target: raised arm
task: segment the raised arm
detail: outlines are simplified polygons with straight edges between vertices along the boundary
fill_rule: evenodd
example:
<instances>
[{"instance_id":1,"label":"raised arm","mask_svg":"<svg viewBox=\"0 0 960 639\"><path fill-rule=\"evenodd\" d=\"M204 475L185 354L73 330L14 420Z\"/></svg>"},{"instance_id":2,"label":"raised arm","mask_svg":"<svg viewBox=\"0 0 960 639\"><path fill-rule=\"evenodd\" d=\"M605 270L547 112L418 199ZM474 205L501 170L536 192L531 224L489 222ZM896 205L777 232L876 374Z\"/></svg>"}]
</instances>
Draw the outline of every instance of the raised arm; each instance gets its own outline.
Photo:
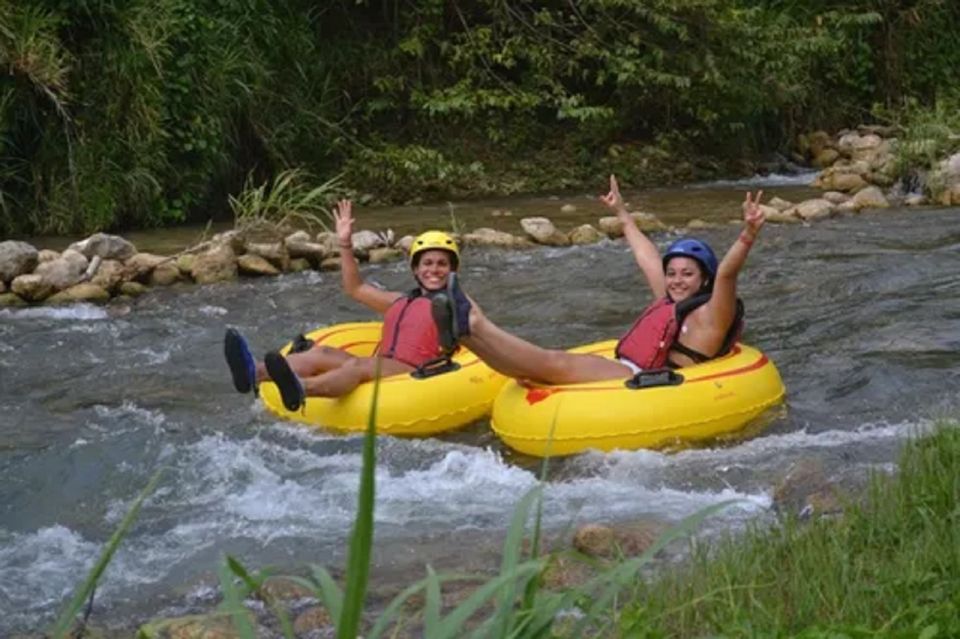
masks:
<instances>
[{"instance_id":1,"label":"raised arm","mask_svg":"<svg viewBox=\"0 0 960 639\"><path fill-rule=\"evenodd\" d=\"M337 207L333 212L340 255L342 288L347 295L364 305L382 314L397 299L402 296L399 293L382 290L365 282L360 274L358 264L353 252L352 239L352 230L354 219L352 215L352 202L347 199L342 199L337 203Z\"/></svg>"},{"instance_id":2,"label":"raised arm","mask_svg":"<svg viewBox=\"0 0 960 639\"><path fill-rule=\"evenodd\" d=\"M642 233L624 205L615 176L610 175L610 191L599 199L607 206L614 211L623 226L624 235L633 253L635 260L648 283L655 298L664 297L666 290L662 261L658 250L654 243Z\"/></svg>"},{"instance_id":3,"label":"raised arm","mask_svg":"<svg viewBox=\"0 0 960 639\"><path fill-rule=\"evenodd\" d=\"M765 216L759 205L764 192L758 191L755 197L749 192L746 193L743 208L744 225L740 233L719 264L712 297L708 305L710 315L720 325L726 326L733 317L736 309L736 284L738 275L747 258L751 248L765 222Z\"/></svg>"}]
</instances>

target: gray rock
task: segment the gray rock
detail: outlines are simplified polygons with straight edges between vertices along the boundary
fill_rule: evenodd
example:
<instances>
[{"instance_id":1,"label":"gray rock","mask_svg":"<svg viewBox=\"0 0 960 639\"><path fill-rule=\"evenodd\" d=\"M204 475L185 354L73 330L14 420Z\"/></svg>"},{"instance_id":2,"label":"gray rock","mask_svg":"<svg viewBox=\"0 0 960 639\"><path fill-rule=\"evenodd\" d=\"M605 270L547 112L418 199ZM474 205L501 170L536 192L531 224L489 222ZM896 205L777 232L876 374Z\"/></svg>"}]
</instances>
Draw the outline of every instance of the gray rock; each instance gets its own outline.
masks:
<instances>
[{"instance_id":1,"label":"gray rock","mask_svg":"<svg viewBox=\"0 0 960 639\"><path fill-rule=\"evenodd\" d=\"M77 303L81 302L94 303L106 303L110 298L110 294L101 287L89 282L85 282L77 284L54 295L46 299L45 303L49 305Z\"/></svg>"},{"instance_id":2,"label":"gray rock","mask_svg":"<svg viewBox=\"0 0 960 639\"><path fill-rule=\"evenodd\" d=\"M402 251L398 249L390 247L380 247L369 250L369 263L381 263L395 260L400 258L404 255Z\"/></svg>"},{"instance_id":3,"label":"gray rock","mask_svg":"<svg viewBox=\"0 0 960 639\"><path fill-rule=\"evenodd\" d=\"M464 235L462 239L465 245L478 246L495 246L505 248L513 248L523 246L530 246L531 242L525 238L518 237L506 232L497 230L491 228L481 227L470 232Z\"/></svg>"},{"instance_id":4,"label":"gray rock","mask_svg":"<svg viewBox=\"0 0 960 639\"><path fill-rule=\"evenodd\" d=\"M565 235L557 230L552 221L545 217L530 217L519 220L524 232L538 244L554 246L566 246L570 244L569 238Z\"/></svg>"},{"instance_id":5,"label":"gray rock","mask_svg":"<svg viewBox=\"0 0 960 639\"><path fill-rule=\"evenodd\" d=\"M11 283L11 291L28 302L39 302L49 297L56 292L54 285L43 276L35 273L21 275L15 278Z\"/></svg>"},{"instance_id":6,"label":"gray rock","mask_svg":"<svg viewBox=\"0 0 960 639\"><path fill-rule=\"evenodd\" d=\"M817 198L815 199L807 200L799 204L792 210L795 215L806 221L828 217L832 215L835 207L832 203L824 199Z\"/></svg>"},{"instance_id":7,"label":"gray rock","mask_svg":"<svg viewBox=\"0 0 960 639\"><path fill-rule=\"evenodd\" d=\"M574 245L582 245L593 244L607 238L606 235L602 233L590 224L584 224L572 230L569 235L570 242Z\"/></svg>"},{"instance_id":8,"label":"gray rock","mask_svg":"<svg viewBox=\"0 0 960 639\"><path fill-rule=\"evenodd\" d=\"M889 208L890 204L879 187L875 186L869 186L857 192L853 197L853 203L857 210L868 208Z\"/></svg>"},{"instance_id":9,"label":"gray rock","mask_svg":"<svg viewBox=\"0 0 960 639\"><path fill-rule=\"evenodd\" d=\"M147 281L154 268L167 260L167 257L150 253L141 252L132 256L125 261L126 279L143 282Z\"/></svg>"},{"instance_id":10,"label":"gray rock","mask_svg":"<svg viewBox=\"0 0 960 639\"><path fill-rule=\"evenodd\" d=\"M147 286L139 282L131 281L125 281L120 284L119 288L119 292L123 295L131 297L137 297L144 294L149 290Z\"/></svg>"},{"instance_id":11,"label":"gray rock","mask_svg":"<svg viewBox=\"0 0 960 639\"><path fill-rule=\"evenodd\" d=\"M147 283L152 286L169 286L182 280L183 276L181 271L177 264L173 260L162 262L156 265L147 278Z\"/></svg>"},{"instance_id":12,"label":"gray rock","mask_svg":"<svg viewBox=\"0 0 960 639\"><path fill-rule=\"evenodd\" d=\"M41 249L38 253L38 262L41 263L51 261L60 257L61 253L57 251L48 249Z\"/></svg>"},{"instance_id":13,"label":"gray rock","mask_svg":"<svg viewBox=\"0 0 960 639\"><path fill-rule=\"evenodd\" d=\"M83 255L76 251L68 249L57 259L42 263L37 266L34 272L42 276L53 285L56 290L61 291L67 289L80 281L85 272L89 262Z\"/></svg>"},{"instance_id":14,"label":"gray rock","mask_svg":"<svg viewBox=\"0 0 960 639\"><path fill-rule=\"evenodd\" d=\"M789 209L795 204L779 197L775 196L768 201L767 205L774 208L779 211L783 211Z\"/></svg>"},{"instance_id":15,"label":"gray rock","mask_svg":"<svg viewBox=\"0 0 960 639\"><path fill-rule=\"evenodd\" d=\"M126 270L124 265L118 261L110 259L105 259L101 264L96 273L90 280L90 282L108 291L113 292L117 290L124 278Z\"/></svg>"},{"instance_id":16,"label":"gray rock","mask_svg":"<svg viewBox=\"0 0 960 639\"><path fill-rule=\"evenodd\" d=\"M0 243L0 281L9 282L17 276L32 272L38 263L38 252L36 248L25 242L8 240Z\"/></svg>"},{"instance_id":17,"label":"gray rock","mask_svg":"<svg viewBox=\"0 0 960 639\"><path fill-rule=\"evenodd\" d=\"M229 281L237 278L237 259L235 254L228 245L223 244L197 255L191 267L191 277L199 284L207 284L224 281Z\"/></svg>"},{"instance_id":18,"label":"gray rock","mask_svg":"<svg viewBox=\"0 0 960 639\"><path fill-rule=\"evenodd\" d=\"M268 260L258 255L251 253L237 257L236 265L240 273L247 275L260 276L271 276L278 275L281 271Z\"/></svg>"},{"instance_id":19,"label":"gray rock","mask_svg":"<svg viewBox=\"0 0 960 639\"><path fill-rule=\"evenodd\" d=\"M289 256L285 244L280 242L270 243L258 243L248 242L246 246L248 253L261 257L268 261L277 269L281 271L286 270L289 262Z\"/></svg>"},{"instance_id":20,"label":"gray rock","mask_svg":"<svg viewBox=\"0 0 960 639\"><path fill-rule=\"evenodd\" d=\"M353 247L355 252L365 253L374 248L385 246L384 238L379 234L373 231L364 230L353 233L352 238Z\"/></svg>"},{"instance_id":21,"label":"gray rock","mask_svg":"<svg viewBox=\"0 0 960 639\"><path fill-rule=\"evenodd\" d=\"M138 251L132 243L120 236L101 233L96 233L82 241L71 244L69 249L76 250L89 259L95 256L107 259L123 261L133 256Z\"/></svg>"}]
</instances>

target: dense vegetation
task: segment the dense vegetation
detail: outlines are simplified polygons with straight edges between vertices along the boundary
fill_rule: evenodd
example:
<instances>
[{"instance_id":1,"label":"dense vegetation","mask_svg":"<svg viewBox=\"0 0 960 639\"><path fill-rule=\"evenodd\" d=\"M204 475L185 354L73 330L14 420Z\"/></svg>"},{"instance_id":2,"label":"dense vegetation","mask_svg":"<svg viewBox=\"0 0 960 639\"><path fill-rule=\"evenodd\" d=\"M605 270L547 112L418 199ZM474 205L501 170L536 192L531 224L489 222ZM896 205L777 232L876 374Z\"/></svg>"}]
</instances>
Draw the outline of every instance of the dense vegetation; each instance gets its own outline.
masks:
<instances>
[{"instance_id":1,"label":"dense vegetation","mask_svg":"<svg viewBox=\"0 0 960 639\"><path fill-rule=\"evenodd\" d=\"M570 187L613 169L633 184L704 177L728 170L736 160L787 147L797 131L853 124L909 107L932 108L954 87L960 62L960 4L941 0L583 0L579 2L505 0L331 0L323 3L283 0L0 0L0 207L0 233L61 232L169 224L219 214L250 175L259 183L286 168L305 169L321 181L342 174L341 188L390 200Z\"/></svg>"}]
</instances>

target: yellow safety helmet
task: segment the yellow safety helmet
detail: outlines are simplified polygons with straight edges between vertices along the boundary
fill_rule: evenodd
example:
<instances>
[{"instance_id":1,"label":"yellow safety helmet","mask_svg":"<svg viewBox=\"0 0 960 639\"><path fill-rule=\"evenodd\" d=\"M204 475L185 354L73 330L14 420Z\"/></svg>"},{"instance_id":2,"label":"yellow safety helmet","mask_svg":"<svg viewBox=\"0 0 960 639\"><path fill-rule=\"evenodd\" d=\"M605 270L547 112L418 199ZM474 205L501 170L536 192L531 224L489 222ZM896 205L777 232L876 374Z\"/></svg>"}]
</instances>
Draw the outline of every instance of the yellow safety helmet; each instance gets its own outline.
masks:
<instances>
[{"instance_id":1,"label":"yellow safety helmet","mask_svg":"<svg viewBox=\"0 0 960 639\"><path fill-rule=\"evenodd\" d=\"M452 268L454 271L458 270L460 257L458 247L456 243L451 236L444 232L440 231L427 231L416 237L411 246L409 254L409 260L411 268L415 268L417 255L428 250L443 250L451 253L452 263Z\"/></svg>"}]
</instances>

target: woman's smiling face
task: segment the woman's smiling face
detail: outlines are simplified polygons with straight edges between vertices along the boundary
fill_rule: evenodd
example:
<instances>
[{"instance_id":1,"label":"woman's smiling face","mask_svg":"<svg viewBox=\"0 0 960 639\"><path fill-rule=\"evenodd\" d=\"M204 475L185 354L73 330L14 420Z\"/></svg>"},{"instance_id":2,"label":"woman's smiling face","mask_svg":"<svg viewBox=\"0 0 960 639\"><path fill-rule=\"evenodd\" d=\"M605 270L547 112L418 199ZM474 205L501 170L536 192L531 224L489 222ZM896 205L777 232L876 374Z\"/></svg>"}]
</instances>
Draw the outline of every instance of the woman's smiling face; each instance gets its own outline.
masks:
<instances>
[{"instance_id":1,"label":"woman's smiling face","mask_svg":"<svg viewBox=\"0 0 960 639\"><path fill-rule=\"evenodd\" d=\"M677 256L669 260L665 269L665 281L667 293L674 302L682 301L694 295L700 291L704 282L704 278L701 266L696 260L688 257Z\"/></svg>"},{"instance_id":2,"label":"woman's smiling face","mask_svg":"<svg viewBox=\"0 0 960 639\"><path fill-rule=\"evenodd\" d=\"M414 269L414 274L417 280L423 288L429 291L440 290L446 286L448 276L452 270L452 263L450 253L445 250L436 249L425 251L418 255L419 259Z\"/></svg>"}]
</instances>

